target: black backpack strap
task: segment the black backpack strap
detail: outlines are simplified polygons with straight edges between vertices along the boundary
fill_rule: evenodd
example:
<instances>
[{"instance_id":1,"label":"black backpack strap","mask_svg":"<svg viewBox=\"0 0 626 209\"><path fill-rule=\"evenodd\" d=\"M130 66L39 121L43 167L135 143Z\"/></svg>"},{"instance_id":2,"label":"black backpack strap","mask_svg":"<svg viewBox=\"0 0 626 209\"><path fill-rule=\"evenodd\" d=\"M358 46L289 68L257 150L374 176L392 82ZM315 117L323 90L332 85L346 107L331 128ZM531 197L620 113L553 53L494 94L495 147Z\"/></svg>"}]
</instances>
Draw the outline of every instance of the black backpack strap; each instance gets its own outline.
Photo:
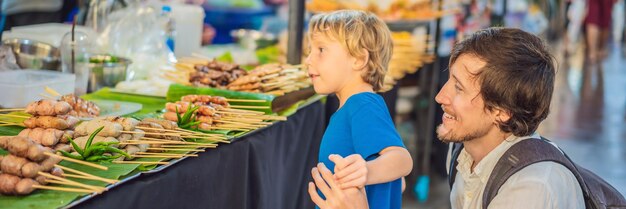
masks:
<instances>
[{"instance_id":1,"label":"black backpack strap","mask_svg":"<svg viewBox=\"0 0 626 209\"><path fill-rule=\"evenodd\" d=\"M453 143L452 146L453 146L450 160L448 180L449 184L451 190L458 172L456 168L458 158L460 153L463 149L463 147L464 147L462 143Z\"/></svg>"},{"instance_id":2,"label":"black backpack strap","mask_svg":"<svg viewBox=\"0 0 626 209\"><path fill-rule=\"evenodd\" d=\"M548 140L544 138L540 139L532 139L521 140L504 153L495 166L485 187L483 198L483 208L487 209L490 202L494 199L502 185L508 180L508 178L517 172L530 165L538 162L551 161L562 165L571 171L581 186L582 191L586 200L588 198L589 190L577 169L569 158L556 147L550 144Z\"/></svg>"}]
</instances>

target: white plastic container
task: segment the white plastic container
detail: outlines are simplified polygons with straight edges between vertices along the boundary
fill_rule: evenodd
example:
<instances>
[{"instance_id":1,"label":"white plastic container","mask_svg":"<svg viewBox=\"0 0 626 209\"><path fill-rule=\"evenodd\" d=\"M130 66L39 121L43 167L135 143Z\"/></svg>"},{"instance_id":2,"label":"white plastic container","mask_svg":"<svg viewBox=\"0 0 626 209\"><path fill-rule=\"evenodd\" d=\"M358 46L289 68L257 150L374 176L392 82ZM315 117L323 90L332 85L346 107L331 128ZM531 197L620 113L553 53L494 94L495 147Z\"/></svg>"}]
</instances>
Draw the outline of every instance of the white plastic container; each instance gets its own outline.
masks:
<instances>
[{"instance_id":1,"label":"white plastic container","mask_svg":"<svg viewBox=\"0 0 626 209\"><path fill-rule=\"evenodd\" d=\"M40 24L14 27L9 31L5 31L2 35L2 40L13 38L17 38L28 39L42 42L50 44L58 48L64 35L71 30L72 25L68 24L56 23L46 23ZM93 29L83 26L76 25L76 31L85 33L89 37L93 39L98 36Z\"/></svg>"},{"instance_id":2,"label":"white plastic container","mask_svg":"<svg viewBox=\"0 0 626 209\"><path fill-rule=\"evenodd\" d=\"M175 4L171 4L172 12L171 18L172 16L174 18L175 26L175 41L174 54L178 57L185 57L190 55L201 48L203 27L205 14L203 8L197 5Z\"/></svg>"},{"instance_id":3,"label":"white plastic container","mask_svg":"<svg viewBox=\"0 0 626 209\"><path fill-rule=\"evenodd\" d=\"M46 94L45 87L49 87L64 95L69 94L74 92L75 79L75 75L45 70L16 70L12 71L8 71L0 72L0 107L5 108L16 108L25 107L28 103L39 100L43 98L40 94Z\"/></svg>"}]
</instances>

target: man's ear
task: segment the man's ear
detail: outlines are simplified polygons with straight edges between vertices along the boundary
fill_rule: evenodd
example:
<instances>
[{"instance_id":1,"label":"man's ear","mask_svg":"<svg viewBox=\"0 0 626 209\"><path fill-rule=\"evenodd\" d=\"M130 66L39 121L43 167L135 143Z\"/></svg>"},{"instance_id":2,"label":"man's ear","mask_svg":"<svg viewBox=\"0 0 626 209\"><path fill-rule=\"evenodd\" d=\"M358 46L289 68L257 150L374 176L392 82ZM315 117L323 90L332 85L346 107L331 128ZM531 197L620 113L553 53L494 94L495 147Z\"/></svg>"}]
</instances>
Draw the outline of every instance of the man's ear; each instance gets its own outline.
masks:
<instances>
[{"instance_id":1,"label":"man's ear","mask_svg":"<svg viewBox=\"0 0 626 209\"><path fill-rule=\"evenodd\" d=\"M495 115L495 122L500 122L505 123L509 121L511 119L512 115L510 111L502 109L503 108L496 107L493 112Z\"/></svg>"},{"instance_id":2,"label":"man's ear","mask_svg":"<svg viewBox=\"0 0 626 209\"><path fill-rule=\"evenodd\" d=\"M369 61L369 52L365 49L363 49L363 51L362 56L354 58L353 67L353 69L359 71L363 69L367 66L367 64Z\"/></svg>"}]
</instances>

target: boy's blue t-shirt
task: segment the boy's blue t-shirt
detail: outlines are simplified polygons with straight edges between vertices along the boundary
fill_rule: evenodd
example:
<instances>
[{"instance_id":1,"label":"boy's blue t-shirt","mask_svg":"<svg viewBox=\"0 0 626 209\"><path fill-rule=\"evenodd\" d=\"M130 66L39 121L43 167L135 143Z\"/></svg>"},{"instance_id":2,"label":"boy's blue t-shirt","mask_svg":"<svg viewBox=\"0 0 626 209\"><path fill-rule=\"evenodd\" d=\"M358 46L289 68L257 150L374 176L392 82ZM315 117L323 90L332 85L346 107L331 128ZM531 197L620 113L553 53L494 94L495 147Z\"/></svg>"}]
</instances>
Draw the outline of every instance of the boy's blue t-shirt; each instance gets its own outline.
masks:
<instances>
[{"instance_id":1,"label":"boy's blue t-shirt","mask_svg":"<svg viewBox=\"0 0 626 209\"><path fill-rule=\"evenodd\" d=\"M388 147L393 146L404 147L401 139L395 128L383 98L375 93L366 92L353 95L349 98L343 106L332 115L328 126L323 136L320 148L319 161L325 164L330 170L334 172L334 163L327 158L332 154L337 154L344 157L354 154L360 154L367 162L377 158L379 152ZM390 182L373 185L369 185L365 187L368 199L369 207L379 209L397 209L401 208L401 178Z\"/></svg>"}]
</instances>

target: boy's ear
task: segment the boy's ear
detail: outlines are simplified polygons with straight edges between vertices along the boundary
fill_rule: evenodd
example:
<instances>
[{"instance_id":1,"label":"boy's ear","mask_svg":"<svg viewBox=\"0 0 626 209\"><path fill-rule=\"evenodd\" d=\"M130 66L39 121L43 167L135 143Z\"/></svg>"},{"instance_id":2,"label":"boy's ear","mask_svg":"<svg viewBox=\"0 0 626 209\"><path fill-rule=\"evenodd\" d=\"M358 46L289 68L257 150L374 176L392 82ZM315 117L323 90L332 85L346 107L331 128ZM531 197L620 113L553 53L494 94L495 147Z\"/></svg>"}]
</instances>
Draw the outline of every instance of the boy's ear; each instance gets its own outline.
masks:
<instances>
[{"instance_id":1,"label":"boy's ear","mask_svg":"<svg viewBox=\"0 0 626 209\"><path fill-rule=\"evenodd\" d=\"M369 52L365 49L363 49L363 51L362 56L358 57L355 57L353 65L353 69L359 71L365 68L366 67L369 60Z\"/></svg>"}]
</instances>

